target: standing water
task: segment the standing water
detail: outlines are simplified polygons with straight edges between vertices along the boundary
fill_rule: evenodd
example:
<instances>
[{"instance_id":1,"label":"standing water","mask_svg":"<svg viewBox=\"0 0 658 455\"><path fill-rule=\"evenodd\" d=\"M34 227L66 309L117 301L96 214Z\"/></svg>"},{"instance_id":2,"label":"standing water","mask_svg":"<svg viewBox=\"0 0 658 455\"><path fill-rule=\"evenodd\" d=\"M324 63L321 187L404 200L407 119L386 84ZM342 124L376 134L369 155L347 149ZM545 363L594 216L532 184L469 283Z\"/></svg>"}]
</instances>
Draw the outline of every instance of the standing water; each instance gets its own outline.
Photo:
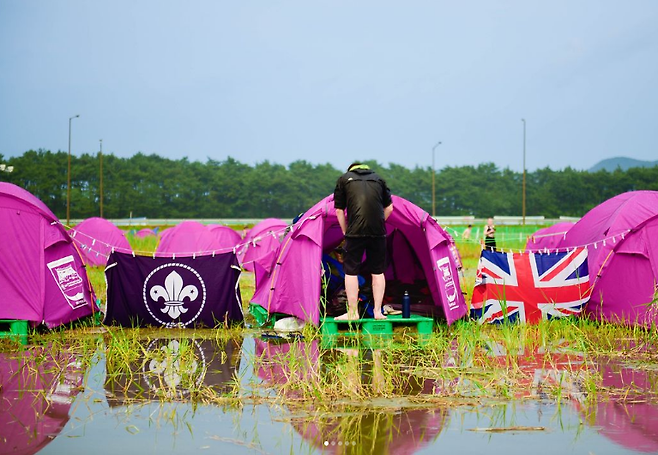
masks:
<instances>
[{"instance_id":1,"label":"standing water","mask_svg":"<svg viewBox=\"0 0 658 455\"><path fill-rule=\"evenodd\" d=\"M311 454L316 453L511 453L633 454L658 452L658 402L656 398L656 369L615 359L587 357L567 344L507 352L503 344L491 341L474 347L450 345L439 351L419 345L389 343L382 346L323 346L321 341L252 336L210 337L214 331L176 332L161 331L136 340L125 330L124 338L106 335L93 341L98 348L84 353L49 348L27 350L21 355L4 353L1 364L0 453L40 454L201 453Z\"/></svg>"}]
</instances>

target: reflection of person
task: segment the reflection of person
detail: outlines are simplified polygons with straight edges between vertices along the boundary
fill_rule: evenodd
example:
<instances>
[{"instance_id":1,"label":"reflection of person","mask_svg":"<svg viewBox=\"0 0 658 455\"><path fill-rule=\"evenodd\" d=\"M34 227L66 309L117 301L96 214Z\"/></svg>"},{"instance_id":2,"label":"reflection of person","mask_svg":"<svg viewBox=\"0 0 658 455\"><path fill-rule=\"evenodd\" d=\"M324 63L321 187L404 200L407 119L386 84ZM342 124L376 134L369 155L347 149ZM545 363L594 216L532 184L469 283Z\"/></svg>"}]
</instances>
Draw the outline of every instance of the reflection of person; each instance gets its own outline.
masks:
<instances>
[{"instance_id":1,"label":"reflection of person","mask_svg":"<svg viewBox=\"0 0 658 455\"><path fill-rule=\"evenodd\" d=\"M472 226L473 225L469 224L462 234L462 239L466 240L470 239L471 236Z\"/></svg>"},{"instance_id":2,"label":"reflection of person","mask_svg":"<svg viewBox=\"0 0 658 455\"><path fill-rule=\"evenodd\" d=\"M344 261L345 285L348 301L348 313L335 318L339 320L358 319L358 294L359 290L358 277L364 252L366 256L365 266L371 274L374 305L374 318L379 319L386 319L381 310L385 287L384 273L386 265L386 229L385 222L394 209L390 191L383 179L366 165L356 162L348 166L348 171L337 180L334 195L334 204L339 224L346 239Z\"/></svg>"},{"instance_id":3,"label":"reflection of person","mask_svg":"<svg viewBox=\"0 0 658 455\"><path fill-rule=\"evenodd\" d=\"M345 362L336 364L337 378L341 381L344 389L357 394L366 393L365 389L362 390L362 376L365 372L365 368L361 368L365 359L360 359L362 351L356 348L345 347L347 348L337 348L336 350L346 355ZM372 393L379 395L383 394L386 389L385 375L382 360L382 349L373 349L364 353L364 357L368 354L372 354L372 361L365 364L370 366Z\"/></svg>"},{"instance_id":4,"label":"reflection of person","mask_svg":"<svg viewBox=\"0 0 658 455\"><path fill-rule=\"evenodd\" d=\"M496 249L495 231L495 227L493 223L493 218L489 217L487 221L487 224L484 229L484 244L485 248L495 251Z\"/></svg>"}]
</instances>

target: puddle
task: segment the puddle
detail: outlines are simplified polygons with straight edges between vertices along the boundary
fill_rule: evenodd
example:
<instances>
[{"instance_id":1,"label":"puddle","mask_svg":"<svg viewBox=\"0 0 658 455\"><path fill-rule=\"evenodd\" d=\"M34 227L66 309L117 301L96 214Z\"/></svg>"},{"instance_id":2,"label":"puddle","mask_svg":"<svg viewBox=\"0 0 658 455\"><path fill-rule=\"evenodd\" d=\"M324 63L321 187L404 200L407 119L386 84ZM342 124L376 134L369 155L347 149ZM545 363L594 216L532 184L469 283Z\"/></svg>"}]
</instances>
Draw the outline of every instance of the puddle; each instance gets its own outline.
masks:
<instances>
[{"instance_id":1,"label":"puddle","mask_svg":"<svg viewBox=\"0 0 658 455\"><path fill-rule=\"evenodd\" d=\"M423 348L324 349L317 341L303 342L248 337L228 340L179 338L151 338L131 346L129 352L111 353L102 337L89 367L83 371L81 359L69 354L50 355L44 350L33 350L17 360L9 354L0 354L0 453L80 454L97 453L258 453L269 454L292 453L402 454L421 453L527 453L573 453L620 454L658 452L658 372L655 368L605 359L592 360L565 345L507 353L500 344L492 343L473 351L448 346L441 358L426 360ZM591 401L593 379L603 400ZM498 363L507 375L486 375Z\"/></svg>"}]
</instances>

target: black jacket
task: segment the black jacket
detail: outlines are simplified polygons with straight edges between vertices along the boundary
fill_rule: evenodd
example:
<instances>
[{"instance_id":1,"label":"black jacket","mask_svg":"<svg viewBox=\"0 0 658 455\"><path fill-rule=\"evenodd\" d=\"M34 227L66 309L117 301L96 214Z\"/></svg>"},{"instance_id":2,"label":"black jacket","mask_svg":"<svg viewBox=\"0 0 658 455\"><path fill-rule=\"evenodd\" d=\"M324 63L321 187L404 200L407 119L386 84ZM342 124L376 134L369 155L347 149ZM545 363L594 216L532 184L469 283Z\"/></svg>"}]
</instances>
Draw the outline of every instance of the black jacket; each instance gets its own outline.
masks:
<instances>
[{"instance_id":1,"label":"black jacket","mask_svg":"<svg viewBox=\"0 0 658 455\"><path fill-rule=\"evenodd\" d=\"M347 223L346 237L379 237L386 236L386 231L384 213L384 208L392 204L391 193L384 180L372 170L367 169L357 169L343 174L337 181L334 193L334 205L336 209L346 209Z\"/></svg>"}]
</instances>

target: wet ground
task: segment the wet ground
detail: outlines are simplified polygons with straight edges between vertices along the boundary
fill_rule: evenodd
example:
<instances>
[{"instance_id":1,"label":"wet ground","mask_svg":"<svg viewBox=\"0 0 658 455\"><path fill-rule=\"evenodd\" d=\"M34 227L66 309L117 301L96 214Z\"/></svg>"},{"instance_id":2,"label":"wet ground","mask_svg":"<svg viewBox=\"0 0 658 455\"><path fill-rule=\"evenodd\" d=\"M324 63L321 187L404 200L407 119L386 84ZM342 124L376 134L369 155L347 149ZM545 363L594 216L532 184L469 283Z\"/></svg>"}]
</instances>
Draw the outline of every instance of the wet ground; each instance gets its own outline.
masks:
<instances>
[{"instance_id":1,"label":"wet ground","mask_svg":"<svg viewBox=\"0 0 658 455\"><path fill-rule=\"evenodd\" d=\"M513 353L523 359L514 366L518 377L504 394L486 392L472 370L460 375L460 365L474 360L458 354L441 359L436 370L407 361L393 378L389 373L400 359L381 349L324 349L317 340L307 342L252 336L237 339L151 338L139 344L126 362L108 351L102 336L88 368L72 354L27 355L20 359L1 353L0 453L86 454L249 453L277 454L345 453L366 454L458 453L613 454L658 453L658 402L656 398L658 372L617 359L586 360L571 348L545 362L541 350ZM586 369L595 374L601 398L592 403L594 392L579 373ZM484 355L504 363L509 354L493 343ZM354 399L350 399L343 391L354 390Z\"/></svg>"}]
</instances>

